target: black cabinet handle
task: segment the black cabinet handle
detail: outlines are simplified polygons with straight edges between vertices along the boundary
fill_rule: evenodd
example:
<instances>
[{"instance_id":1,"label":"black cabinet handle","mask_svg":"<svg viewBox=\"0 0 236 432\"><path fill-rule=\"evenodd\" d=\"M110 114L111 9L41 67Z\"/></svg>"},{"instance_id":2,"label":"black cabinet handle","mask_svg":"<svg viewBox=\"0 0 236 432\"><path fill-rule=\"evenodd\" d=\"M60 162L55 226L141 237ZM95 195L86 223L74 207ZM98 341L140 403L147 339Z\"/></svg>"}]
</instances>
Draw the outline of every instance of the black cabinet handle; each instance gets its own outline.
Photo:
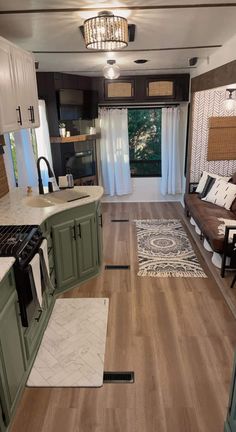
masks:
<instances>
[{"instance_id":1,"label":"black cabinet handle","mask_svg":"<svg viewBox=\"0 0 236 432\"><path fill-rule=\"evenodd\" d=\"M80 223L76 226L78 226L79 234L80 239L81 237L81 224Z\"/></svg>"},{"instance_id":2,"label":"black cabinet handle","mask_svg":"<svg viewBox=\"0 0 236 432\"><path fill-rule=\"evenodd\" d=\"M39 311L39 314L37 318L34 319L38 322L39 322L43 311L41 308Z\"/></svg>"},{"instance_id":3,"label":"black cabinet handle","mask_svg":"<svg viewBox=\"0 0 236 432\"><path fill-rule=\"evenodd\" d=\"M35 117L34 110L34 106L31 106L32 118L32 123L35 123Z\"/></svg>"},{"instance_id":4,"label":"black cabinet handle","mask_svg":"<svg viewBox=\"0 0 236 432\"><path fill-rule=\"evenodd\" d=\"M101 213L99 216L100 220L100 225L102 229L103 226L103 217Z\"/></svg>"},{"instance_id":5,"label":"black cabinet handle","mask_svg":"<svg viewBox=\"0 0 236 432\"><path fill-rule=\"evenodd\" d=\"M32 106L31 105L28 109L28 110L30 113L30 117L29 121L32 123L36 123L35 122L34 107Z\"/></svg>"},{"instance_id":6,"label":"black cabinet handle","mask_svg":"<svg viewBox=\"0 0 236 432\"><path fill-rule=\"evenodd\" d=\"M70 227L71 229L72 238L75 240L76 240L76 229L75 225Z\"/></svg>"},{"instance_id":7,"label":"black cabinet handle","mask_svg":"<svg viewBox=\"0 0 236 432\"><path fill-rule=\"evenodd\" d=\"M29 121L32 122L33 122L32 117L32 107L31 105L28 109L28 110L30 114L30 116Z\"/></svg>"},{"instance_id":8,"label":"black cabinet handle","mask_svg":"<svg viewBox=\"0 0 236 432\"><path fill-rule=\"evenodd\" d=\"M21 109L19 105L17 109L16 107L16 111L17 111L19 115L19 119L17 121L21 126L22 124L22 120Z\"/></svg>"}]
</instances>

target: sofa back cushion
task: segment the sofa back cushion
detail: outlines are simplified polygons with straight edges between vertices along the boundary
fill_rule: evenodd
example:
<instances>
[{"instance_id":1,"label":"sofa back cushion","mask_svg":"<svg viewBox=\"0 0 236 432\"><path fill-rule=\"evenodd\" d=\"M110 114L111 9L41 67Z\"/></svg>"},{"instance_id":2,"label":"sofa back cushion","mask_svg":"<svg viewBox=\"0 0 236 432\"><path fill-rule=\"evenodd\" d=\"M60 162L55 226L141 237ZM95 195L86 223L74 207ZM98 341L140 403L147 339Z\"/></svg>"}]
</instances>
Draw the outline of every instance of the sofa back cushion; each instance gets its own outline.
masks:
<instances>
[{"instance_id":1,"label":"sofa back cushion","mask_svg":"<svg viewBox=\"0 0 236 432\"><path fill-rule=\"evenodd\" d=\"M219 178L225 180L225 182L228 182L231 178L230 176L228 177L219 176L219 175L212 173L208 173L207 171L203 171L202 175L199 181L199 183L196 190L197 193L202 193L203 190L208 178L208 176L210 176L217 179Z\"/></svg>"},{"instance_id":2,"label":"sofa back cushion","mask_svg":"<svg viewBox=\"0 0 236 432\"><path fill-rule=\"evenodd\" d=\"M223 207L229 210L232 204L236 197L236 185L225 181L221 179L216 179L215 183L214 184L207 195L202 200L210 202L215 204L221 207Z\"/></svg>"}]
</instances>

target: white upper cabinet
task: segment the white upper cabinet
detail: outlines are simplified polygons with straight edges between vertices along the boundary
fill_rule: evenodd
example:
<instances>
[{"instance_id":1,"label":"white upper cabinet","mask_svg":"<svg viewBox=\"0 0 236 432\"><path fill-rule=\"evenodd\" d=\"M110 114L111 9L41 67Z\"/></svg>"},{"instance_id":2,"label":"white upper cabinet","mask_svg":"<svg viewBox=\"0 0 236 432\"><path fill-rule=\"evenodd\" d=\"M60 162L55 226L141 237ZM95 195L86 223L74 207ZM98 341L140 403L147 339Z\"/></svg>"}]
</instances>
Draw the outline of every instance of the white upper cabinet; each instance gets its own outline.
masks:
<instances>
[{"instance_id":1,"label":"white upper cabinet","mask_svg":"<svg viewBox=\"0 0 236 432\"><path fill-rule=\"evenodd\" d=\"M15 85L17 101L17 108L20 107L20 112L22 123L22 127L26 128L30 128L39 126L38 103L37 86L36 81L34 61L31 54L23 50L13 47L12 48L12 60L14 73Z\"/></svg>"},{"instance_id":2,"label":"white upper cabinet","mask_svg":"<svg viewBox=\"0 0 236 432\"><path fill-rule=\"evenodd\" d=\"M14 131L24 128L34 128L39 126L39 119L38 100L36 78L34 63L34 60L32 54L19 48L2 38L0 38L0 134L7 132Z\"/></svg>"},{"instance_id":3,"label":"white upper cabinet","mask_svg":"<svg viewBox=\"0 0 236 432\"><path fill-rule=\"evenodd\" d=\"M19 114L16 110L17 108L16 103L15 88L13 71L12 67L10 46L9 46L8 42L1 38L0 41L0 133L8 132L17 130L21 127L18 122L19 118L18 116Z\"/></svg>"}]
</instances>

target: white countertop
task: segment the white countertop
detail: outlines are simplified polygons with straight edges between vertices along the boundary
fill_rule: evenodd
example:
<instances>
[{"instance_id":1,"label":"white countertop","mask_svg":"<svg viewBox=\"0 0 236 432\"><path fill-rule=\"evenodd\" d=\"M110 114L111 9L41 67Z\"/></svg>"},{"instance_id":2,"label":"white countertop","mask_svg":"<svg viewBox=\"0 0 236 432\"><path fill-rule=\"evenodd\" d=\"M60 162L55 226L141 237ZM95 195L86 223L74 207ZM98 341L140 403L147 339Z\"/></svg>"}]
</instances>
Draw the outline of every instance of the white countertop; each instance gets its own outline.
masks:
<instances>
[{"instance_id":1,"label":"white countertop","mask_svg":"<svg viewBox=\"0 0 236 432\"><path fill-rule=\"evenodd\" d=\"M89 197L70 202L68 202L61 204L56 204L50 207L31 207L26 205L27 197L35 197L39 195L37 189L34 189L30 195L27 195L26 188L14 188L6 195L0 199L0 225L39 225L45 221L49 217L60 212L68 209L77 207L97 201L103 196L103 188L100 186L76 186L73 190L87 193Z\"/></svg>"},{"instance_id":2,"label":"white countertop","mask_svg":"<svg viewBox=\"0 0 236 432\"><path fill-rule=\"evenodd\" d=\"M0 257L0 283L4 277L8 272L14 263L15 262L15 258L11 257Z\"/></svg>"},{"instance_id":3,"label":"white countertop","mask_svg":"<svg viewBox=\"0 0 236 432\"><path fill-rule=\"evenodd\" d=\"M26 188L14 188L6 195L0 199L0 225L39 225L45 221L49 217L60 212L68 209L77 207L97 201L103 196L103 188L100 186L78 186L73 189L87 193L89 197L80 199L78 200L61 204L56 204L50 207L30 207L26 205L27 197L34 197L38 196L38 192L35 188L30 195L27 195ZM13 265L16 260L12 257L0 257L0 281L1 281Z\"/></svg>"}]
</instances>

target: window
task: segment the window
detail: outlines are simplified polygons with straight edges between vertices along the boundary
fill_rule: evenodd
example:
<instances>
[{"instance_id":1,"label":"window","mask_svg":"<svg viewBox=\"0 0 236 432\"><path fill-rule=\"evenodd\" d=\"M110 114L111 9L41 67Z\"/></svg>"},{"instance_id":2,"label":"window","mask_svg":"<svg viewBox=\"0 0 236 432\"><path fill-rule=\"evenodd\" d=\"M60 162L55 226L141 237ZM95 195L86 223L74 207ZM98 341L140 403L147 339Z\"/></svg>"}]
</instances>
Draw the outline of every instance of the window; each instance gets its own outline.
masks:
<instances>
[{"instance_id":1,"label":"window","mask_svg":"<svg viewBox=\"0 0 236 432\"><path fill-rule=\"evenodd\" d=\"M16 151L15 140L14 133L9 133L10 142L10 146L12 159L13 166L15 179L16 185L18 185L18 172L16 156Z\"/></svg>"},{"instance_id":2,"label":"window","mask_svg":"<svg viewBox=\"0 0 236 432\"><path fill-rule=\"evenodd\" d=\"M14 133L10 132L9 134L10 146L12 162L13 164L14 174L16 186L18 186L18 180L19 176L18 171L17 157L16 144L16 138ZM33 152L35 160L37 160L38 156L37 143L36 139L35 130L34 129L30 129L29 131L31 144L32 144Z\"/></svg>"},{"instance_id":3,"label":"window","mask_svg":"<svg viewBox=\"0 0 236 432\"><path fill-rule=\"evenodd\" d=\"M128 109L128 127L129 137L130 159L131 177L161 177L161 108L145 108L143 109Z\"/></svg>"}]
</instances>

